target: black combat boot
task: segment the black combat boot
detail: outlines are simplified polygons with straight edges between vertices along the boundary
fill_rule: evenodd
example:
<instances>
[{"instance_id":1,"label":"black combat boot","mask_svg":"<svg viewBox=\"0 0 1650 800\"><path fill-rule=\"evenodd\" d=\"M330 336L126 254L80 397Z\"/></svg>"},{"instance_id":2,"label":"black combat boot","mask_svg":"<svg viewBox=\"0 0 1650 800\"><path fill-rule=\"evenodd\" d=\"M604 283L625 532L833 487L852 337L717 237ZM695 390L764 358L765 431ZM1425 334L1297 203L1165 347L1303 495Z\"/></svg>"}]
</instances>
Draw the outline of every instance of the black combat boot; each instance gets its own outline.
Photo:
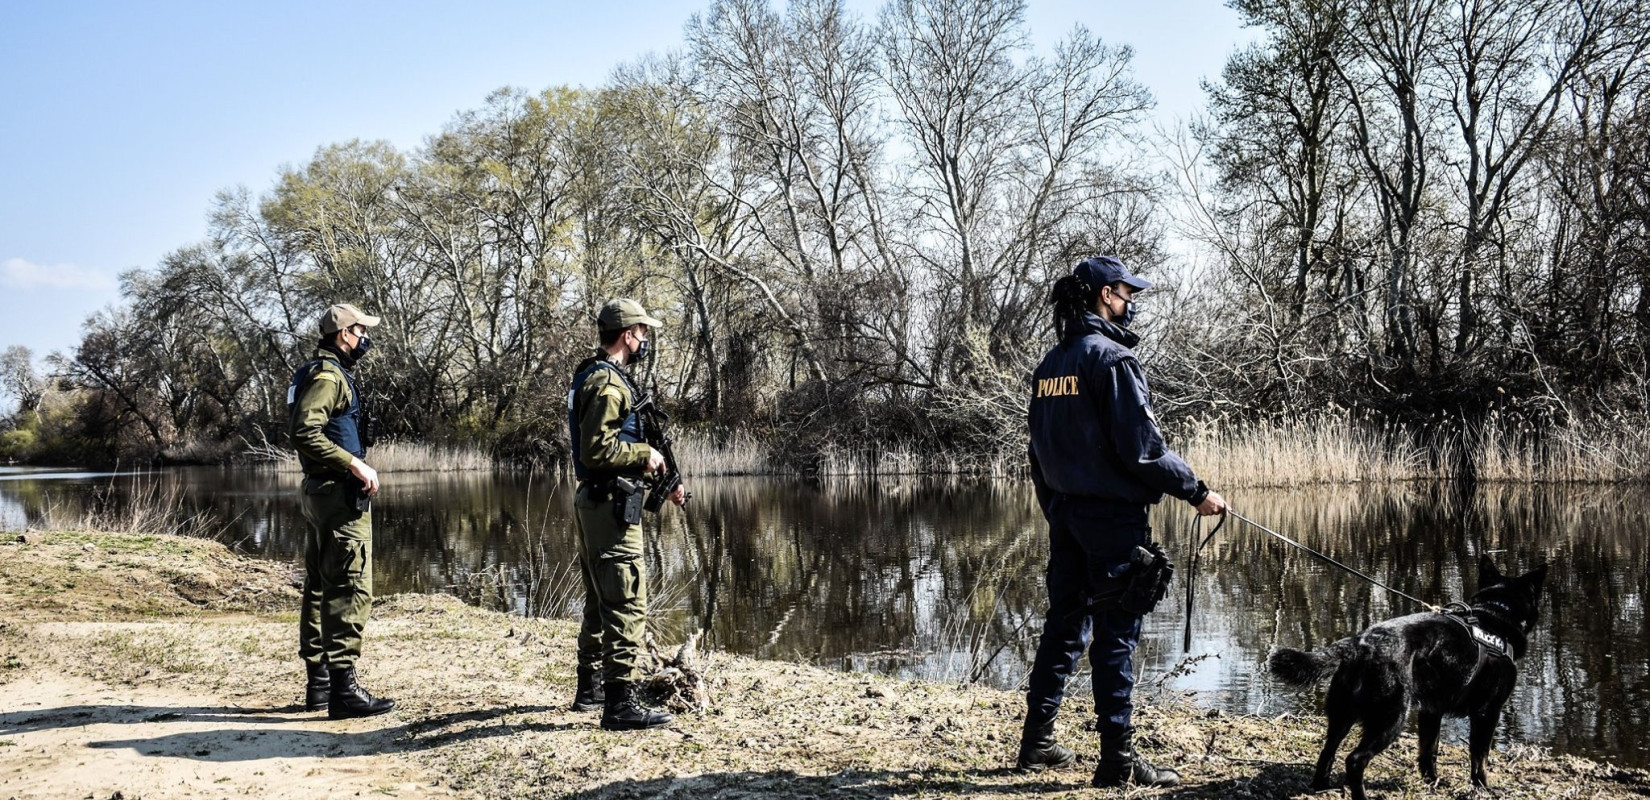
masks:
<instances>
[{"instance_id":1,"label":"black combat boot","mask_svg":"<svg viewBox=\"0 0 1650 800\"><path fill-rule=\"evenodd\" d=\"M307 711L317 711L326 710L329 704L331 683L329 673L325 664L318 664L306 662L307 682L305 707Z\"/></svg>"},{"instance_id":2,"label":"black combat boot","mask_svg":"<svg viewBox=\"0 0 1650 800\"><path fill-rule=\"evenodd\" d=\"M571 710L575 712L588 712L604 708L606 696L602 681L602 671L581 666L577 668L577 687Z\"/></svg>"},{"instance_id":3,"label":"black combat boot","mask_svg":"<svg viewBox=\"0 0 1650 800\"><path fill-rule=\"evenodd\" d=\"M1137 754L1132 747L1132 729L1125 729L1119 736L1102 736L1101 758L1093 777L1092 785L1101 788L1115 787L1130 783L1141 786L1154 787L1178 786L1181 776L1173 769L1156 767Z\"/></svg>"},{"instance_id":4,"label":"black combat boot","mask_svg":"<svg viewBox=\"0 0 1650 800\"><path fill-rule=\"evenodd\" d=\"M1061 767L1071 763L1074 758L1073 751L1056 743L1054 739L1054 718L1050 717L1044 722L1028 714L1024 724L1017 762L1017 770L1030 771Z\"/></svg>"},{"instance_id":5,"label":"black combat boot","mask_svg":"<svg viewBox=\"0 0 1650 800\"><path fill-rule=\"evenodd\" d=\"M330 674L331 692L329 696L328 715L330 719L342 719L373 716L391 711L395 704L393 700L377 698L357 683L355 670L353 666L329 669Z\"/></svg>"},{"instance_id":6,"label":"black combat boot","mask_svg":"<svg viewBox=\"0 0 1650 800\"><path fill-rule=\"evenodd\" d=\"M658 727L670 724L674 720L671 715L649 709L641 705L634 684L630 682L608 682L605 686L605 709L600 724L601 728L607 730L637 730Z\"/></svg>"}]
</instances>

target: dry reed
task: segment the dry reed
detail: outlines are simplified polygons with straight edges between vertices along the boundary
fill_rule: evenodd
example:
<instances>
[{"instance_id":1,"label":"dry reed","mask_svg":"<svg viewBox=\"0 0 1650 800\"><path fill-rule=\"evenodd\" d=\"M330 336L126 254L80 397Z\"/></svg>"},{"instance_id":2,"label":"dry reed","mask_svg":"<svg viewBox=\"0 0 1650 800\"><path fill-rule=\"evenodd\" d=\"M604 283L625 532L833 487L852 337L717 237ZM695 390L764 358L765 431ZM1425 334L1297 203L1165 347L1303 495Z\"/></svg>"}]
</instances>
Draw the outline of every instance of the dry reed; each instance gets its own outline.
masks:
<instances>
[{"instance_id":1,"label":"dry reed","mask_svg":"<svg viewBox=\"0 0 1650 800\"><path fill-rule=\"evenodd\" d=\"M1198 421L1182 426L1182 434L1169 442L1212 486L1229 487L1293 486L1332 483L1386 482L1442 477L1434 465L1447 462L1429 458L1426 450L1408 436L1383 434L1341 415L1325 415L1274 423L1245 423L1228 420Z\"/></svg>"},{"instance_id":2,"label":"dry reed","mask_svg":"<svg viewBox=\"0 0 1650 800\"><path fill-rule=\"evenodd\" d=\"M1168 442L1212 485L1223 487L1269 487L1449 479L1471 472L1478 480L1540 482L1610 482L1640 479L1650 456L1650 426L1625 420L1584 421L1538 431L1491 415L1484 423L1447 436L1400 428L1380 428L1354 419L1347 412L1328 412L1283 421L1247 422L1227 418L1181 421L1168 434ZM929 452L909 443L874 444L829 444L813 461L808 473L833 477L928 475L1024 476L1026 467L1023 452L987 454L947 451ZM719 435L700 430L683 430L676 437L675 452L685 474L691 477L800 474L804 468L778 451L776 442L745 430ZM391 441L374 448L369 461L381 472L488 471L499 464L486 450L470 446ZM262 466L284 472L298 471L296 457L290 449L264 444L249 449L247 455Z\"/></svg>"},{"instance_id":3,"label":"dry reed","mask_svg":"<svg viewBox=\"0 0 1650 800\"><path fill-rule=\"evenodd\" d=\"M840 477L894 476L909 475L962 475L1000 477L1024 474L1024 456L1017 453L1010 456L946 451L923 453L903 444L890 447L829 447L822 453L818 463L818 475Z\"/></svg>"},{"instance_id":4,"label":"dry reed","mask_svg":"<svg viewBox=\"0 0 1650 800\"><path fill-rule=\"evenodd\" d=\"M379 472L428 472L489 471L498 467L498 463L486 449L462 444L441 444L421 442L390 441L373 446L367 460ZM296 454L292 449L265 443L253 446L246 451L246 456L262 468L285 472L295 472L300 470Z\"/></svg>"},{"instance_id":5,"label":"dry reed","mask_svg":"<svg viewBox=\"0 0 1650 800\"><path fill-rule=\"evenodd\" d=\"M770 447L748 432L738 431L722 436L699 430L682 430L674 435L673 451L684 472L693 476L732 476L777 474L785 471L776 466L769 457Z\"/></svg>"},{"instance_id":6,"label":"dry reed","mask_svg":"<svg viewBox=\"0 0 1650 800\"><path fill-rule=\"evenodd\" d=\"M1525 423L1509 423L1492 414L1487 423L1461 437L1462 443L1445 448L1453 460L1471 459L1478 480L1517 482L1610 482L1643 480L1645 463L1650 463L1650 426L1627 420L1594 420L1537 431Z\"/></svg>"},{"instance_id":7,"label":"dry reed","mask_svg":"<svg viewBox=\"0 0 1650 800\"><path fill-rule=\"evenodd\" d=\"M189 510L179 486L151 481L132 481L133 490L129 497L119 497L112 485L94 491L84 504L71 505L49 497L34 528L51 531L87 531L143 535L164 534L195 537L212 537L222 528L209 512Z\"/></svg>"},{"instance_id":8,"label":"dry reed","mask_svg":"<svg viewBox=\"0 0 1650 800\"><path fill-rule=\"evenodd\" d=\"M1510 422L1492 413L1482 424L1465 426L1449 434L1424 434L1402 428L1383 432L1344 416L1330 414L1279 423L1245 424L1227 421L1192 423L1170 441L1212 485L1257 487L1453 479L1469 474L1478 480L1497 482L1610 482L1640 480L1650 455L1650 427L1621 420L1585 420L1537 431L1527 423Z\"/></svg>"}]
</instances>

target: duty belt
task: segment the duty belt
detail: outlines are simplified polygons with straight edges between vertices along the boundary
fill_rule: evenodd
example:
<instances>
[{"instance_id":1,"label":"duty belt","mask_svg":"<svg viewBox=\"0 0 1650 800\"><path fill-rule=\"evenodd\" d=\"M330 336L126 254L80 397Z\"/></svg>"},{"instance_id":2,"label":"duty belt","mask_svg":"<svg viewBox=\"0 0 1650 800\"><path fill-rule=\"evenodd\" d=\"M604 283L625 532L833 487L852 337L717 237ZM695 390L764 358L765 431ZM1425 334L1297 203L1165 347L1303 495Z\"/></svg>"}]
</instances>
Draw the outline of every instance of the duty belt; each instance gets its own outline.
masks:
<instances>
[{"instance_id":1,"label":"duty belt","mask_svg":"<svg viewBox=\"0 0 1650 800\"><path fill-rule=\"evenodd\" d=\"M622 476L618 475L610 475L602 478L588 479L579 481L576 487L586 491L589 498L596 502L605 502L612 498L616 488L615 481ZM640 483L642 479L636 478L635 480Z\"/></svg>"}]
</instances>

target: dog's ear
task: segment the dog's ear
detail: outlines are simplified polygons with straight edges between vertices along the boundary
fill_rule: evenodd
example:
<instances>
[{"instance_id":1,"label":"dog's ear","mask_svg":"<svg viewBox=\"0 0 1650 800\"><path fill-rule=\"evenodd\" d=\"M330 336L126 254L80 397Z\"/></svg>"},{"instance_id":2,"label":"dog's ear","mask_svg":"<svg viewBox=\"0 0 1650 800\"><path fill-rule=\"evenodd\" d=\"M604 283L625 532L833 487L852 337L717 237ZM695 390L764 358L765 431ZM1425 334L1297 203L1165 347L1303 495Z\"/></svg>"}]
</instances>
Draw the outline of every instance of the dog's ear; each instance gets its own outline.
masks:
<instances>
[{"instance_id":1,"label":"dog's ear","mask_svg":"<svg viewBox=\"0 0 1650 800\"><path fill-rule=\"evenodd\" d=\"M1478 566L1478 591L1505 581L1504 576L1492 561L1487 554L1481 554Z\"/></svg>"},{"instance_id":2,"label":"dog's ear","mask_svg":"<svg viewBox=\"0 0 1650 800\"><path fill-rule=\"evenodd\" d=\"M1532 596L1539 598L1542 592L1544 582L1548 569L1548 565L1542 564L1532 571L1517 578L1517 582L1530 590Z\"/></svg>"}]
</instances>

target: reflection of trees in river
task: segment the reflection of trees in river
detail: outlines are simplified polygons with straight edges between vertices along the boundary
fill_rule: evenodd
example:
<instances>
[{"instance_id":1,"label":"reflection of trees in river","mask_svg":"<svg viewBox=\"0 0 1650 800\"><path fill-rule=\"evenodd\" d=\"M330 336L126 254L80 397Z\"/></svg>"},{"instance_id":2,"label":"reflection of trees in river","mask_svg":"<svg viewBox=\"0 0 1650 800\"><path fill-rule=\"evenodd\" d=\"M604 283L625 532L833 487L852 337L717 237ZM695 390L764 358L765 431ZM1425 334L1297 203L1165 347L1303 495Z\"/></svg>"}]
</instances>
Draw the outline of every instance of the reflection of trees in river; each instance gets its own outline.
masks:
<instances>
[{"instance_id":1,"label":"reflection of trees in river","mask_svg":"<svg viewBox=\"0 0 1650 800\"><path fill-rule=\"evenodd\" d=\"M689 509L648 518L648 563L678 608L664 615L666 639L703 626L714 646L743 653L959 681L987 654L1003 646L981 677L992 685L1016 686L1025 672L1046 602L1041 578L1047 538L1027 487L1015 483L870 481L817 486L794 480L728 479L699 482ZM1473 585L1476 553L1485 548L1509 571L1550 561L1548 610L1524 666L1506 736L1636 764L1650 763L1650 680L1647 676L1646 544L1638 526L1646 503L1617 486L1482 486L1468 499L1446 486L1409 485L1273 491L1232 498L1246 514L1427 601L1463 600ZM1198 581L1193 653L1218 653L1176 683L1228 709L1268 712L1311 706L1316 700L1282 695L1259 666L1274 645L1320 646L1384 618L1414 611L1409 604L1234 521L1209 545ZM441 590L491 566L516 586L515 609L541 608L545 599L527 597L534 578L571 563L576 552L567 484L517 476L397 474L376 510L376 571L381 592ZM290 477L199 469L164 474L229 523L224 538L251 553L296 562L303 536ZM1179 586L1148 622L1140 660L1145 680L1162 674L1179 662L1183 596ZM0 482L0 492L27 517L47 503L72 503L76 494L58 483ZM1189 510L1169 502L1154 511L1153 525L1179 563L1186 563Z\"/></svg>"},{"instance_id":2,"label":"reflection of trees in river","mask_svg":"<svg viewBox=\"0 0 1650 800\"><path fill-rule=\"evenodd\" d=\"M971 642L994 647L1019 624L1019 617L1042 602L1040 577L1043 548L1035 510L1021 487L982 481L921 485L870 482L827 489L794 484L787 490L729 491L698 499L683 526L702 567L701 581L707 588L690 611L709 627L714 644L768 656L791 657L948 677L947 669L962 675L969 668Z\"/></svg>"}]
</instances>

